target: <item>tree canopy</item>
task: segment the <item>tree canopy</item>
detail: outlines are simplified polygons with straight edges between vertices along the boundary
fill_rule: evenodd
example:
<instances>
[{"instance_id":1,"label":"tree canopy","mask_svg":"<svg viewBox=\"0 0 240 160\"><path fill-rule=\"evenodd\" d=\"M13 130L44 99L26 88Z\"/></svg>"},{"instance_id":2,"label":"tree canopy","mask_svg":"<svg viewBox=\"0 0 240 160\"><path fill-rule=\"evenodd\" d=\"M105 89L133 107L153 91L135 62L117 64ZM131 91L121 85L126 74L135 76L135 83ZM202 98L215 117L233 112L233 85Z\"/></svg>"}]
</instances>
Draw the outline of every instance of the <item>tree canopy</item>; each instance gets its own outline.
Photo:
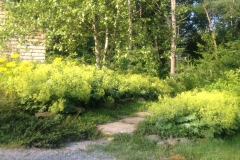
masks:
<instances>
[{"instance_id":1,"label":"tree canopy","mask_svg":"<svg viewBox=\"0 0 240 160\"><path fill-rule=\"evenodd\" d=\"M22 0L18 1L5 1L5 8L7 12L7 18L1 25L1 41L2 46L9 38L18 37L25 42L27 36L31 35L38 31L42 31L45 35L48 60L57 56L73 57L78 58L84 63L93 64L100 68L105 67L135 73L146 73L161 76L167 76L170 70L170 56L173 51L171 43L175 42L175 53L171 58L178 61L172 66L177 67L176 72L180 72L179 63L186 64L190 61L199 64L201 59L207 62L221 58L226 56L222 50L228 48L236 47L239 41L240 29L240 0L176 0L174 12L171 7L171 3L167 0L130 0L126 1L122 0L85 0L81 1L75 0L44 0L40 1L36 0ZM173 15L175 15L176 24L175 28L171 25Z\"/></svg>"}]
</instances>

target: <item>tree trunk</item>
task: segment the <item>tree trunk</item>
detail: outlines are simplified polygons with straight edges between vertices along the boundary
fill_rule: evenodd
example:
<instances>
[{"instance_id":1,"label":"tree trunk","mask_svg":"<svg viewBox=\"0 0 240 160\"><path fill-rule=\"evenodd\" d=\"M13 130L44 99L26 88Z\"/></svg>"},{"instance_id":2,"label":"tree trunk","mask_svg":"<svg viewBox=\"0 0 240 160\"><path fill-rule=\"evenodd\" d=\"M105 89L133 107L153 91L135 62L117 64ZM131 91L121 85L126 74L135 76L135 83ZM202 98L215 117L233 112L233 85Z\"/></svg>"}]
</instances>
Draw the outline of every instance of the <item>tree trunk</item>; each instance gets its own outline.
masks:
<instances>
[{"instance_id":1,"label":"tree trunk","mask_svg":"<svg viewBox=\"0 0 240 160\"><path fill-rule=\"evenodd\" d=\"M142 18L143 11L142 4L141 2L137 2L139 3L139 17Z\"/></svg>"},{"instance_id":2,"label":"tree trunk","mask_svg":"<svg viewBox=\"0 0 240 160\"><path fill-rule=\"evenodd\" d=\"M96 60L96 65L99 70L100 68L100 51L99 46L98 31L96 25L96 15L94 15L93 20L93 26L94 38L95 48L94 46L95 52L94 50L95 54Z\"/></svg>"},{"instance_id":3,"label":"tree trunk","mask_svg":"<svg viewBox=\"0 0 240 160\"><path fill-rule=\"evenodd\" d=\"M128 48L130 52L133 48L132 37L133 28L132 15L132 13L131 0L128 0L128 10L129 18L128 16L129 20L129 30L128 28L129 32L129 48Z\"/></svg>"},{"instance_id":4,"label":"tree trunk","mask_svg":"<svg viewBox=\"0 0 240 160\"><path fill-rule=\"evenodd\" d=\"M110 63L111 57L113 55L109 55L113 53L114 49L116 49L116 44L118 43L116 43L117 27L120 10L119 7L118 3L119 5L119 1L117 1L116 10L116 12L114 18L113 29L113 33L111 37L110 46L109 44L110 48L109 46L109 52L108 52L109 54L108 59Z\"/></svg>"},{"instance_id":5,"label":"tree trunk","mask_svg":"<svg viewBox=\"0 0 240 160\"><path fill-rule=\"evenodd\" d=\"M157 51L157 59L160 64L160 57L158 45L158 38L159 37L155 36L155 47Z\"/></svg>"},{"instance_id":6,"label":"tree trunk","mask_svg":"<svg viewBox=\"0 0 240 160\"><path fill-rule=\"evenodd\" d=\"M211 22L211 20L206 7L203 1L202 5L208 20L208 22L209 30L210 30L214 45L214 50L217 51L217 45L215 37L215 35ZM217 60L217 57L216 58Z\"/></svg>"},{"instance_id":7,"label":"tree trunk","mask_svg":"<svg viewBox=\"0 0 240 160\"><path fill-rule=\"evenodd\" d=\"M106 65L106 59L108 47L109 41L109 30L107 22L107 16L105 16L106 20L106 24L105 39L105 43L103 57L103 65Z\"/></svg>"},{"instance_id":8,"label":"tree trunk","mask_svg":"<svg viewBox=\"0 0 240 160\"><path fill-rule=\"evenodd\" d=\"M233 27L233 17L232 12L234 8L235 0L233 0L232 3L232 5L230 5L230 12L231 10L230 15L230 20L231 18L230 23L231 27Z\"/></svg>"},{"instance_id":9,"label":"tree trunk","mask_svg":"<svg viewBox=\"0 0 240 160\"><path fill-rule=\"evenodd\" d=\"M172 27L172 31L171 46L171 66L170 73L171 75L175 74L175 63L176 47L176 35L177 37L176 32L176 17L175 12L176 4L176 0L171 0L171 6L172 16L171 14L172 23L171 21Z\"/></svg>"}]
</instances>

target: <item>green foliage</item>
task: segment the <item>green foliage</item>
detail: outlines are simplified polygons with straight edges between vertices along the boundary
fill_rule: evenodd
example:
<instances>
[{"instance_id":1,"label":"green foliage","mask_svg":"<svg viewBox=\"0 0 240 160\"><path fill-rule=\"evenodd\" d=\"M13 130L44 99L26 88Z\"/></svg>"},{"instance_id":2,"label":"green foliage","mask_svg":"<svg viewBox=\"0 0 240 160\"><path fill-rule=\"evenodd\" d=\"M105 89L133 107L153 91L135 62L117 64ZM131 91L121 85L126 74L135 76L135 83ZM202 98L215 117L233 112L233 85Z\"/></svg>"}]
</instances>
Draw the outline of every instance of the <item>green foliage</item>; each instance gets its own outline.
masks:
<instances>
[{"instance_id":1,"label":"green foliage","mask_svg":"<svg viewBox=\"0 0 240 160\"><path fill-rule=\"evenodd\" d=\"M1 136L0 139L0 143L3 145L7 145L12 143L14 144L18 144L19 146L30 147L53 148L62 146L66 142L80 140L87 138L95 137L99 134L96 130L95 125L90 120L85 118L83 119L75 117L64 117L60 119L56 116L49 117L44 119L39 119L34 116L29 114L25 112L23 107L16 106L12 106L8 105L8 107L4 106L1 106L0 111L0 122L1 120L0 131Z\"/></svg>"},{"instance_id":2,"label":"green foliage","mask_svg":"<svg viewBox=\"0 0 240 160\"><path fill-rule=\"evenodd\" d=\"M195 89L198 88L202 88L207 85L209 85L214 82L215 82L217 78L215 78L211 77L212 70L211 70L207 67L198 66L190 65L192 66L187 65L183 65L183 67L184 69L178 73L177 73L170 78L166 78L165 80L167 84L173 88L172 96L176 96L176 95L186 91L190 91ZM215 73L213 71L213 73L215 77Z\"/></svg>"},{"instance_id":3,"label":"green foliage","mask_svg":"<svg viewBox=\"0 0 240 160\"><path fill-rule=\"evenodd\" d=\"M39 3L34 0L24 0L19 2L13 1L5 1L4 6L8 18L1 23L0 32L0 46L6 46L10 39L15 37L24 44L29 41L28 37L32 37L38 32L43 32L47 59L50 60L58 56L69 56L76 55L83 63L94 64L99 57L100 66L104 65L113 69L118 69L127 70L133 73L146 73L157 76L159 72L159 57L163 55L169 48L169 42L170 27L168 26L166 17L169 11L167 1L162 1L161 4L156 5L158 2L156 0L147 2L145 1L133 2L130 7L124 0L104 1L90 1L84 0L80 2L76 0L67 0L55 1L43 0ZM133 44L133 51L128 50L130 36ZM129 22L130 18L133 23L132 27L132 34L129 33ZM132 9L131 14L128 10L128 6ZM98 57L95 53L97 52L100 52ZM98 47L94 46L98 43ZM95 31L93 28L95 25Z\"/></svg>"},{"instance_id":4,"label":"green foliage","mask_svg":"<svg viewBox=\"0 0 240 160\"><path fill-rule=\"evenodd\" d=\"M227 72L224 72L223 76L216 81L216 82L206 86L205 87L206 90L212 90L227 91L231 92L233 94L239 95L240 93L240 83L239 85L240 79L240 74L239 70L233 71L235 70L231 70Z\"/></svg>"},{"instance_id":5,"label":"green foliage","mask_svg":"<svg viewBox=\"0 0 240 160\"><path fill-rule=\"evenodd\" d=\"M212 138L216 136L225 135L231 135L235 133L239 128L239 98L235 94L231 94L231 92L222 92L214 90L210 92L202 90L204 91L197 91L187 92L180 94L174 98L166 98L162 99L160 96L160 103L154 103L152 107L152 112L156 114L156 119L154 120L155 126L159 131L159 134L164 137L172 136L183 137L203 137Z\"/></svg>"},{"instance_id":6,"label":"green foliage","mask_svg":"<svg viewBox=\"0 0 240 160\"><path fill-rule=\"evenodd\" d=\"M158 54L156 49L149 47L142 46L144 47L138 49L132 50L130 54L128 50L125 54L122 50L120 53L117 54L119 55L113 58L116 59L114 63L110 68L121 71L121 72L125 72L133 74L141 74L141 73L150 75L155 76L159 76L159 63L157 59L157 54ZM142 44L145 45L147 44Z\"/></svg>"},{"instance_id":7,"label":"green foliage","mask_svg":"<svg viewBox=\"0 0 240 160\"><path fill-rule=\"evenodd\" d=\"M92 110L88 110L84 113L80 115L64 115L54 114L49 117L43 118L38 118L33 115L28 113L23 106L18 106L17 104L18 100L14 94L6 94L6 91L0 90L0 132L0 142L1 146L10 147L12 146L17 147L21 146L24 147L31 147L50 148L59 147L63 146L66 142L97 138L102 135L97 131L96 126L98 124L109 122L119 118L119 115L131 115L137 111L142 111L146 109L145 102L141 102L131 103L124 106L115 109L95 108Z\"/></svg>"},{"instance_id":8,"label":"green foliage","mask_svg":"<svg viewBox=\"0 0 240 160\"><path fill-rule=\"evenodd\" d=\"M40 110L38 111L43 111L47 109L46 106L49 105L55 105L55 112L63 111L64 107L60 105L57 105L59 107L59 110L56 110L56 105L55 101L61 101L58 99L67 99L72 98L83 102L87 102L90 97L91 87L87 81L89 79L85 77L85 78L80 75L81 71L80 67L77 68L69 64L68 67L64 68L63 63L61 66L61 62L56 60L52 65L48 64L39 64L35 66L37 67L32 68L31 65L26 67L24 62L22 63L14 69L12 74L8 76L8 80L5 87L9 90L14 90L18 94L21 99L21 104L26 105L26 109L32 110L34 108ZM21 67L24 70L19 71ZM51 110L53 110L54 106Z\"/></svg>"},{"instance_id":9,"label":"green foliage","mask_svg":"<svg viewBox=\"0 0 240 160\"><path fill-rule=\"evenodd\" d=\"M174 79L167 79L168 84L174 88L175 88L176 93L180 93L184 91L188 91L197 88L202 88L210 86L214 88L213 85L220 85L220 83L223 85L229 85L229 90L232 86L235 90L238 85L239 79L238 71L240 67L239 58L239 42L240 41L236 40L219 46L218 50L214 51L206 45L202 45L203 48L200 48L199 50L203 57L198 60L194 60L193 64L190 62L178 62L182 65L178 65L177 69L178 73L172 77ZM214 89L221 89L219 87ZM207 42L210 43L212 42Z\"/></svg>"},{"instance_id":10,"label":"green foliage","mask_svg":"<svg viewBox=\"0 0 240 160\"><path fill-rule=\"evenodd\" d=\"M121 98L136 98L141 97L152 100L157 99L158 95L162 95L163 96L168 95L174 90L163 81L158 78L149 76L145 76L138 74L118 74L111 70L104 68L102 71L93 66L77 64L75 61L64 61L60 58L56 58L51 64L41 64L29 62L16 62L14 61L1 63L4 66L11 66L11 68L6 68L6 71L0 72L3 76L0 86L9 91L14 91L19 97L19 103L31 112L42 112L48 110L53 113L67 113L79 105L89 104L97 102L113 102Z\"/></svg>"}]
</instances>

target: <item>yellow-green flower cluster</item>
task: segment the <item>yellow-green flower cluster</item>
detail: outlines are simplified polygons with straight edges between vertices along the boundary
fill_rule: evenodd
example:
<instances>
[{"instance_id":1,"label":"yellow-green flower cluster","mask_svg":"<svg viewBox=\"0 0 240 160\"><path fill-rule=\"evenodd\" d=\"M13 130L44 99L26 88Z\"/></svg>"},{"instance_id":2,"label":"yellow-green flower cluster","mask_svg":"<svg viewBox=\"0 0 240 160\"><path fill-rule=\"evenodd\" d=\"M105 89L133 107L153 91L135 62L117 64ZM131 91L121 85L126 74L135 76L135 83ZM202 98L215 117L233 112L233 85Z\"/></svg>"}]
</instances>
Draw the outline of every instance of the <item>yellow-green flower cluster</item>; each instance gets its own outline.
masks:
<instances>
[{"instance_id":1,"label":"yellow-green flower cluster","mask_svg":"<svg viewBox=\"0 0 240 160\"><path fill-rule=\"evenodd\" d=\"M7 69L6 67L0 67L0 72L4 72L8 70Z\"/></svg>"},{"instance_id":2,"label":"yellow-green flower cluster","mask_svg":"<svg viewBox=\"0 0 240 160\"><path fill-rule=\"evenodd\" d=\"M28 70L26 69L31 70L34 66L35 65L31 62L27 61L23 61L19 63L15 70L16 72L21 71Z\"/></svg>"},{"instance_id":3,"label":"yellow-green flower cluster","mask_svg":"<svg viewBox=\"0 0 240 160\"><path fill-rule=\"evenodd\" d=\"M56 57L58 58L55 58L53 62L59 62L63 60L61 57Z\"/></svg>"},{"instance_id":4,"label":"yellow-green flower cluster","mask_svg":"<svg viewBox=\"0 0 240 160\"><path fill-rule=\"evenodd\" d=\"M16 66L16 63L14 62L8 62L7 64L6 62L6 67L11 68L12 68Z\"/></svg>"},{"instance_id":5,"label":"yellow-green flower cluster","mask_svg":"<svg viewBox=\"0 0 240 160\"><path fill-rule=\"evenodd\" d=\"M0 58L0 72L2 72L2 73L7 71L6 65L7 59L5 58Z\"/></svg>"},{"instance_id":6,"label":"yellow-green flower cluster","mask_svg":"<svg viewBox=\"0 0 240 160\"><path fill-rule=\"evenodd\" d=\"M7 60L4 58L0 58L0 64L3 63L5 63Z\"/></svg>"},{"instance_id":7,"label":"yellow-green flower cluster","mask_svg":"<svg viewBox=\"0 0 240 160\"><path fill-rule=\"evenodd\" d=\"M20 54L16 53L13 53L11 56L12 59L15 59L20 58Z\"/></svg>"}]
</instances>

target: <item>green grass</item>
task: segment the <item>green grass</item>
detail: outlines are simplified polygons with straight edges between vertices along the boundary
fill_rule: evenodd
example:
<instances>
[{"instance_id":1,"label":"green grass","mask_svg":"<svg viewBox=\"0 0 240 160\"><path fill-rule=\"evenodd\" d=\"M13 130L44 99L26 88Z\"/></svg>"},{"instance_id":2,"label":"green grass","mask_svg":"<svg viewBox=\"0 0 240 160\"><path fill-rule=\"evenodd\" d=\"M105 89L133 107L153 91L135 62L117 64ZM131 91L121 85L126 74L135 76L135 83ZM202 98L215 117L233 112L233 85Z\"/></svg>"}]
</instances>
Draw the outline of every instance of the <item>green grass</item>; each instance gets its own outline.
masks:
<instances>
[{"instance_id":1,"label":"green grass","mask_svg":"<svg viewBox=\"0 0 240 160\"><path fill-rule=\"evenodd\" d=\"M96 125L99 124L109 122L120 118L120 115L133 115L137 111L145 110L145 104L140 102L126 104L121 107L116 108L112 109L100 108L95 108L89 109L81 115L57 115L42 119L39 119L32 114L25 111L23 107L18 106L14 97L7 97L4 95L0 99L0 147L10 148L13 147L29 147L52 148L59 147L63 146L65 142L76 141L88 139L93 139L98 138L103 135L97 130Z\"/></svg>"},{"instance_id":2,"label":"green grass","mask_svg":"<svg viewBox=\"0 0 240 160\"><path fill-rule=\"evenodd\" d=\"M95 150L96 149L100 149L106 152L108 152L112 155L113 155L117 158L124 160L143 160L150 159L156 157L156 154L158 154L158 148L156 144L152 141L149 141L144 138L144 137L137 135L119 134L121 135L116 135L114 136L114 140L111 142L106 146L96 146Z\"/></svg>"},{"instance_id":3,"label":"green grass","mask_svg":"<svg viewBox=\"0 0 240 160\"><path fill-rule=\"evenodd\" d=\"M99 149L109 153L114 156L122 160L135 160L158 159L162 159L177 155L179 155L187 160L240 160L240 135L236 135L236 136L230 139L219 140L213 139L215 140L203 140L199 139L195 141L190 142L169 147L170 146L162 146L156 144L158 143L151 141L147 140L143 135L137 134L131 135L122 134L114 136L114 140L106 146L96 146L95 149Z\"/></svg>"},{"instance_id":4,"label":"green grass","mask_svg":"<svg viewBox=\"0 0 240 160\"><path fill-rule=\"evenodd\" d=\"M188 160L192 160L196 159L203 160L239 160L240 158L240 135L237 135L230 139L218 140L200 140L195 143L190 144L186 145L180 145L173 148L173 153L183 155Z\"/></svg>"}]
</instances>

